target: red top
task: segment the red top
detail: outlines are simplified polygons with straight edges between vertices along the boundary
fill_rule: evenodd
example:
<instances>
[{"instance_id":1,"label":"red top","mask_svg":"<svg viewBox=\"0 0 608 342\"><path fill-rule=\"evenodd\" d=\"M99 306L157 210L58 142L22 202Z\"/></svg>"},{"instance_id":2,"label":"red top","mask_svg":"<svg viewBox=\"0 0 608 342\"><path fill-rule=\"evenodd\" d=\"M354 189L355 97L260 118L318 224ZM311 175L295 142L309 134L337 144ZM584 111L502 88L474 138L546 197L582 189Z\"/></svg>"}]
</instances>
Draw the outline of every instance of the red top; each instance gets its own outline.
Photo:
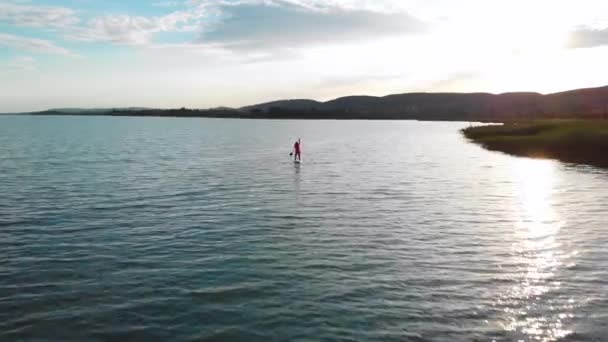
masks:
<instances>
[{"instance_id":1,"label":"red top","mask_svg":"<svg viewBox=\"0 0 608 342\"><path fill-rule=\"evenodd\" d=\"M300 153L300 144L299 142L295 142L294 147L294 149L296 153Z\"/></svg>"}]
</instances>

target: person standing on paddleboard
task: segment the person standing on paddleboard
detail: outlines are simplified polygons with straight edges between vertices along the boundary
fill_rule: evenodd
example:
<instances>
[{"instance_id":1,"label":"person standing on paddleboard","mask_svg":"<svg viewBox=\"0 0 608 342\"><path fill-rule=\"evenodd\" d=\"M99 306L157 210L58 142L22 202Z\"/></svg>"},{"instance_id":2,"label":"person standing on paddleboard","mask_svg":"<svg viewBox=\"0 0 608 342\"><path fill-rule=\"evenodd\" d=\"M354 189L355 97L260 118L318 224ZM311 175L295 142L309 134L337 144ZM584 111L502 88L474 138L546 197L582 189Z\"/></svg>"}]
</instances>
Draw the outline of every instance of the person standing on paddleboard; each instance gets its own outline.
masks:
<instances>
[{"instance_id":1,"label":"person standing on paddleboard","mask_svg":"<svg viewBox=\"0 0 608 342\"><path fill-rule=\"evenodd\" d=\"M298 139L294 144L294 161L296 160L301 161L301 139Z\"/></svg>"}]
</instances>

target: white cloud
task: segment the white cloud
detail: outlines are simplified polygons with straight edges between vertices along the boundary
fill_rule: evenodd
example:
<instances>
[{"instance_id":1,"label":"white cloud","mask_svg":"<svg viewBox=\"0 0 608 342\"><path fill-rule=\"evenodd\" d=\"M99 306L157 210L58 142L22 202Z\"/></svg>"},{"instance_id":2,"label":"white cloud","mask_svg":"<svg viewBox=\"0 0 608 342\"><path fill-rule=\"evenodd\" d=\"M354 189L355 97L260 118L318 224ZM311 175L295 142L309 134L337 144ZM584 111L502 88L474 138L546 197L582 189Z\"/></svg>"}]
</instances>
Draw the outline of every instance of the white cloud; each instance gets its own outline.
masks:
<instances>
[{"instance_id":1,"label":"white cloud","mask_svg":"<svg viewBox=\"0 0 608 342\"><path fill-rule=\"evenodd\" d=\"M299 47L318 42L364 39L383 34L397 34L420 30L423 25L420 21L407 14L393 1L330 0L326 1L314 0L192 0L187 2L173 1L162 1L154 4L168 7L185 3L187 8L162 16L150 17L125 15L111 15L97 16L83 23L77 16L77 12L66 7L28 5L13 3L0 4L0 21L19 26L37 27L57 31L69 39L86 42L107 42L132 45L154 45L154 35L163 32L202 32L202 38L188 43L204 45L210 43L222 44L228 50L261 50L256 48Z\"/></svg>"},{"instance_id":2,"label":"white cloud","mask_svg":"<svg viewBox=\"0 0 608 342\"><path fill-rule=\"evenodd\" d=\"M27 51L44 53L62 55L74 57L78 55L73 53L69 50L59 46L48 40L38 39L25 37L8 34L0 33L0 45L11 47Z\"/></svg>"},{"instance_id":3,"label":"white cloud","mask_svg":"<svg viewBox=\"0 0 608 342\"><path fill-rule=\"evenodd\" d=\"M597 29L588 27L582 27L571 32L568 43L568 47L573 48L588 48L600 46L604 45L608 45L608 28L601 29Z\"/></svg>"},{"instance_id":4,"label":"white cloud","mask_svg":"<svg viewBox=\"0 0 608 342\"><path fill-rule=\"evenodd\" d=\"M188 8L157 17L147 17L123 15L100 16L92 19L80 27L69 30L68 37L83 41L105 41L122 44L145 45L154 44L154 35L161 32L185 32L202 31L202 38L197 41L187 42L192 49L198 49L197 45L221 44L227 50L249 49L247 45L256 45L267 48L273 45L284 47L307 45L313 41L328 41L362 39L378 34L399 34L412 31L418 31L425 25L403 11L402 6L397 6L397 1L383 1L379 2L332 0L328 1L312 0L193 0L185 2ZM156 3L166 6L181 4L176 1Z\"/></svg>"},{"instance_id":5,"label":"white cloud","mask_svg":"<svg viewBox=\"0 0 608 342\"><path fill-rule=\"evenodd\" d=\"M39 6L25 5L14 3L0 3L0 21L6 22L14 25L23 26L45 28L63 28L70 27L77 24L79 20L74 10L65 7L47 6Z\"/></svg>"},{"instance_id":6,"label":"white cloud","mask_svg":"<svg viewBox=\"0 0 608 342\"><path fill-rule=\"evenodd\" d=\"M277 1L271 2L243 1L236 4L220 7L223 19L215 25L206 27L200 41L222 43L228 48L236 50L263 50L279 48L288 48L356 41L361 41L422 32L426 29L426 24L404 12L387 13L370 10L352 9L341 6L320 5L316 2L292 1Z\"/></svg>"},{"instance_id":7,"label":"white cloud","mask_svg":"<svg viewBox=\"0 0 608 342\"><path fill-rule=\"evenodd\" d=\"M295 6L310 10L316 10L320 11L337 9L350 10L356 10L371 11L389 13L397 13L406 11L412 4L412 2L417 2L421 0L408 1L400 0L222 0L218 1L212 0L191 0L190 3L201 4L209 6L213 5L220 6L262 5L273 6Z\"/></svg>"},{"instance_id":8,"label":"white cloud","mask_svg":"<svg viewBox=\"0 0 608 342\"><path fill-rule=\"evenodd\" d=\"M91 42L96 41L107 41L116 43L131 44L144 44L149 42L152 34L159 31L157 23L150 19L143 17L133 17L125 15L116 15L94 18L89 22L87 27L75 30L72 32L68 33L68 37L78 40Z\"/></svg>"},{"instance_id":9,"label":"white cloud","mask_svg":"<svg viewBox=\"0 0 608 342\"><path fill-rule=\"evenodd\" d=\"M30 56L21 56L14 59L6 63L0 63L0 70L5 71L15 71L13 70L22 71L33 71L36 69L35 64L35 59Z\"/></svg>"},{"instance_id":10,"label":"white cloud","mask_svg":"<svg viewBox=\"0 0 608 342\"><path fill-rule=\"evenodd\" d=\"M204 16L204 5L191 6L187 10L173 12L163 16L151 17L123 15L108 15L95 17L85 23L77 16L77 12L70 8L54 6L29 5L14 3L0 3L0 22L22 27L32 27L50 30L61 33L67 38L75 40L88 42L101 41L123 44L150 44L155 33L177 31L195 31L198 27L195 22ZM180 4L176 0L161 3L167 5Z\"/></svg>"},{"instance_id":11,"label":"white cloud","mask_svg":"<svg viewBox=\"0 0 608 342\"><path fill-rule=\"evenodd\" d=\"M162 32L182 32L195 31L198 27L194 23L204 16L204 11L199 7L185 11L176 11L164 16L152 17L121 15L113 15L101 16L94 18L87 22L85 26L79 27L73 27L66 31L67 37L75 40L88 42L101 41L111 42L121 44L143 45L152 43L154 34Z\"/></svg>"},{"instance_id":12,"label":"white cloud","mask_svg":"<svg viewBox=\"0 0 608 342\"><path fill-rule=\"evenodd\" d=\"M35 70L35 60L33 57L29 56L21 56L23 57L19 57L14 60L12 65L17 68L25 70L31 71Z\"/></svg>"}]
</instances>

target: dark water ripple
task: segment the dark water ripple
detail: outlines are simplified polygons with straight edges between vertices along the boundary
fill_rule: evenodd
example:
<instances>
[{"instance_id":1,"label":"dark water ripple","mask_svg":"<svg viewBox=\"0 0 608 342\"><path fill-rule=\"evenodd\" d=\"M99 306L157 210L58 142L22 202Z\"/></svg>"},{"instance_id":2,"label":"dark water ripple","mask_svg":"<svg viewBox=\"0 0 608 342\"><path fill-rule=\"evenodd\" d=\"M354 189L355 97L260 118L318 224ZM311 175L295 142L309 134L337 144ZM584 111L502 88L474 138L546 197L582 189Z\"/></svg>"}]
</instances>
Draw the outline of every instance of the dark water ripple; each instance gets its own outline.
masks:
<instances>
[{"instance_id":1,"label":"dark water ripple","mask_svg":"<svg viewBox=\"0 0 608 342\"><path fill-rule=\"evenodd\" d=\"M100 340L309 341L328 340L451 341L601 341L608 332L608 289L607 172L598 169L511 157L483 150L463 140L458 131L460 123L292 121L55 117L1 117L0 122L0 340ZM305 163L298 167L287 160L291 141L300 135L304 139Z\"/></svg>"}]
</instances>

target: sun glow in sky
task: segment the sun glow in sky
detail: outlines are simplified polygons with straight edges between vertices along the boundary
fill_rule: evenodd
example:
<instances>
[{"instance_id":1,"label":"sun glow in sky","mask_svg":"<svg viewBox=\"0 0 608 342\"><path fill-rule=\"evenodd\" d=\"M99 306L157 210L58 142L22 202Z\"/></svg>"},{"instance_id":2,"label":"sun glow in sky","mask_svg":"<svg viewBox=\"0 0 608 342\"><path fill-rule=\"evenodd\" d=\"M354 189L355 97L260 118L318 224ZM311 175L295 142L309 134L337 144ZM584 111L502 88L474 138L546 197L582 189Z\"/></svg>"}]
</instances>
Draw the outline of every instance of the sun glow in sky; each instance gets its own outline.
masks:
<instances>
[{"instance_id":1,"label":"sun glow in sky","mask_svg":"<svg viewBox=\"0 0 608 342\"><path fill-rule=\"evenodd\" d=\"M490 92L527 91L550 92L608 84L605 62L608 58L608 2L601 0L524 1L442 0L184 0L162 1L0 0L0 112L25 111L61 107L111 107L128 106L205 108L223 105L235 107L282 98L311 98L322 100L353 94L379 95L415 91L481 91Z\"/></svg>"}]
</instances>

